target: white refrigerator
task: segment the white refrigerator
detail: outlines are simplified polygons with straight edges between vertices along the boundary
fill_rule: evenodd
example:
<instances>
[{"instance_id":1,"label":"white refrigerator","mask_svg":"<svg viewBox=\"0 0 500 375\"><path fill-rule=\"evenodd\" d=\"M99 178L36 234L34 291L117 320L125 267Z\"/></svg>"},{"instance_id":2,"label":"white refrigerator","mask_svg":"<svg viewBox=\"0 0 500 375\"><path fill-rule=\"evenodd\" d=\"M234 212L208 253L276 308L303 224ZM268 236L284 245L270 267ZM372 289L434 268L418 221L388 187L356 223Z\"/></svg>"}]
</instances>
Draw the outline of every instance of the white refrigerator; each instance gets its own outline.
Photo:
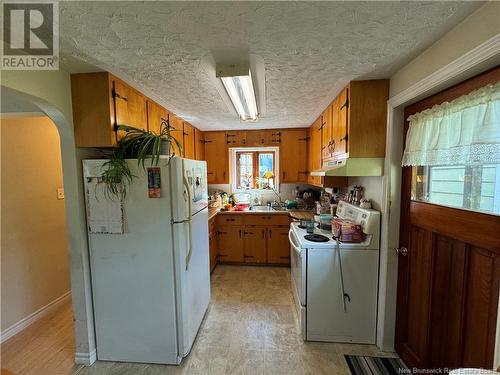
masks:
<instances>
[{"instance_id":1,"label":"white refrigerator","mask_svg":"<svg viewBox=\"0 0 500 375\"><path fill-rule=\"evenodd\" d=\"M98 360L172 364L179 364L191 349L210 301L210 281L208 235L207 180L206 162L174 157L168 164L168 159L160 159L158 167L145 170L134 160L126 160L135 177L128 187L124 200L106 198L103 183L100 178L105 160L84 160L83 167L93 294L97 355Z\"/></svg>"}]
</instances>

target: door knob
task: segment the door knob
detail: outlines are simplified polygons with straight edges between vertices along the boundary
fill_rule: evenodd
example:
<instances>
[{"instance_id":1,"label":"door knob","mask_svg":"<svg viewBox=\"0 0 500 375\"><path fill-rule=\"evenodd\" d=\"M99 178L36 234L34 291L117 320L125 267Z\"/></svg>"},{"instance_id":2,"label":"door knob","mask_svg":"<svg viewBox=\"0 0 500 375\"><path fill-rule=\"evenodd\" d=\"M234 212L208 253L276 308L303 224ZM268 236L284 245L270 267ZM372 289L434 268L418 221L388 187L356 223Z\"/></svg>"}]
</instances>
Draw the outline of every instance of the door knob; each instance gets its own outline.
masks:
<instances>
[{"instance_id":1,"label":"door knob","mask_svg":"<svg viewBox=\"0 0 500 375\"><path fill-rule=\"evenodd\" d=\"M408 249L405 247L400 247L395 249L398 255L406 256L408 253Z\"/></svg>"}]
</instances>

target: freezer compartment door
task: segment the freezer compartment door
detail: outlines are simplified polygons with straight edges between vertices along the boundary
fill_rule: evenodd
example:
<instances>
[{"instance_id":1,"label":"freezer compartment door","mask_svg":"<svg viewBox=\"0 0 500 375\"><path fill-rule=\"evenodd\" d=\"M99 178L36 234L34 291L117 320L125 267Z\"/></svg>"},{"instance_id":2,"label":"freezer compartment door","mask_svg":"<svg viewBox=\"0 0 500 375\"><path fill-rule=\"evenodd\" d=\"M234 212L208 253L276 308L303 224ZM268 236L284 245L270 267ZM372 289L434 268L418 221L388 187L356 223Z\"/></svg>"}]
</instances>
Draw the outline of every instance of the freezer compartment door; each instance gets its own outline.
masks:
<instances>
[{"instance_id":1,"label":"freezer compartment door","mask_svg":"<svg viewBox=\"0 0 500 375\"><path fill-rule=\"evenodd\" d=\"M374 344L376 339L376 319L378 276L378 251L370 250L341 250L341 257L344 285L344 297L342 292L339 263L335 250L319 249L308 250L307 293L307 340L314 341L345 342ZM346 310L344 311L342 298L345 298Z\"/></svg>"}]
</instances>

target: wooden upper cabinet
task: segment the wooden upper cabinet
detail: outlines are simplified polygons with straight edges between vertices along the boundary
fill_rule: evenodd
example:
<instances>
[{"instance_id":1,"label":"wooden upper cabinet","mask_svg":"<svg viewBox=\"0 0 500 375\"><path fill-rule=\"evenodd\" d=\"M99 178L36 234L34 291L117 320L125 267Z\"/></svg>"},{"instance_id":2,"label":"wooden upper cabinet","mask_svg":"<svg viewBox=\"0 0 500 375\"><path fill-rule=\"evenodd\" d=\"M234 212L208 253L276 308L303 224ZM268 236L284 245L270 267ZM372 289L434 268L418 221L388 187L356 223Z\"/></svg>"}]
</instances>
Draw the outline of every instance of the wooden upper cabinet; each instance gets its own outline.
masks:
<instances>
[{"instance_id":1,"label":"wooden upper cabinet","mask_svg":"<svg viewBox=\"0 0 500 375\"><path fill-rule=\"evenodd\" d=\"M148 126L147 130L159 135L161 122L168 120L168 114L167 110L153 101L148 99L147 102L147 112Z\"/></svg>"},{"instance_id":2,"label":"wooden upper cabinet","mask_svg":"<svg viewBox=\"0 0 500 375\"><path fill-rule=\"evenodd\" d=\"M323 112L320 117L321 121L321 138L322 140L321 147L323 158L325 158L329 156L332 140L333 129L332 128L332 107L330 104Z\"/></svg>"},{"instance_id":3,"label":"wooden upper cabinet","mask_svg":"<svg viewBox=\"0 0 500 375\"><path fill-rule=\"evenodd\" d=\"M191 159L195 159L195 136L194 129L195 129L192 125L187 122L183 122L183 145L184 149L183 156L186 158Z\"/></svg>"},{"instance_id":4,"label":"wooden upper cabinet","mask_svg":"<svg viewBox=\"0 0 500 375\"><path fill-rule=\"evenodd\" d=\"M349 106L348 95L348 88L344 88L340 93L335 100L332 106L333 134L333 144L332 151L333 155L342 155L347 153L348 151L347 147L348 143L348 110Z\"/></svg>"},{"instance_id":5,"label":"wooden upper cabinet","mask_svg":"<svg viewBox=\"0 0 500 375\"><path fill-rule=\"evenodd\" d=\"M226 132L220 131L215 131L211 132L203 132L205 148L205 159L207 162L207 183L213 183L225 184L229 183L228 158L228 150L226 140Z\"/></svg>"},{"instance_id":6,"label":"wooden upper cabinet","mask_svg":"<svg viewBox=\"0 0 500 375\"><path fill-rule=\"evenodd\" d=\"M322 180L320 176L311 176L310 172L320 169L322 164L321 161L321 135L322 131L321 126L321 115L311 126L308 130L308 139L307 162L308 160L307 168L309 173L308 176L308 183L313 185L320 186L322 185Z\"/></svg>"},{"instance_id":7,"label":"wooden upper cabinet","mask_svg":"<svg viewBox=\"0 0 500 375\"><path fill-rule=\"evenodd\" d=\"M386 109L389 92L389 80L367 80L365 81L351 81L348 86L343 89L321 115L322 160L367 157L385 157L386 120Z\"/></svg>"},{"instance_id":8,"label":"wooden upper cabinet","mask_svg":"<svg viewBox=\"0 0 500 375\"><path fill-rule=\"evenodd\" d=\"M348 88L348 107L346 115L347 117L347 153L348 157L385 157L386 130L387 116L387 102L389 95L389 80L382 80L351 81Z\"/></svg>"},{"instance_id":9,"label":"wooden upper cabinet","mask_svg":"<svg viewBox=\"0 0 500 375\"><path fill-rule=\"evenodd\" d=\"M116 125L128 125L143 130L147 130L147 112L146 97L136 90L122 81L115 78L113 80L113 92L115 107ZM125 132L118 132L118 141L125 135Z\"/></svg>"},{"instance_id":10,"label":"wooden upper cabinet","mask_svg":"<svg viewBox=\"0 0 500 375\"><path fill-rule=\"evenodd\" d=\"M173 148L173 152L178 156L184 157L184 123L182 119L176 116L173 113L169 112L169 122L171 130L171 136L177 140L181 146L180 150L176 145L172 144Z\"/></svg>"},{"instance_id":11,"label":"wooden upper cabinet","mask_svg":"<svg viewBox=\"0 0 500 375\"><path fill-rule=\"evenodd\" d=\"M280 163L281 167L280 178L280 182L285 183L307 182L308 177L307 164L307 129L291 129L289 130L280 130Z\"/></svg>"},{"instance_id":12,"label":"wooden upper cabinet","mask_svg":"<svg viewBox=\"0 0 500 375\"><path fill-rule=\"evenodd\" d=\"M246 141L247 132L245 131L228 131L227 133L226 131L227 145L229 147L243 147L247 146Z\"/></svg>"},{"instance_id":13,"label":"wooden upper cabinet","mask_svg":"<svg viewBox=\"0 0 500 375\"><path fill-rule=\"evenodd\" d=\"M203 134L199 129L195 128L194 134L195 148L195 159L198 160L205 160L205 149L204 138Z\"/></svg>"}]
</instances>

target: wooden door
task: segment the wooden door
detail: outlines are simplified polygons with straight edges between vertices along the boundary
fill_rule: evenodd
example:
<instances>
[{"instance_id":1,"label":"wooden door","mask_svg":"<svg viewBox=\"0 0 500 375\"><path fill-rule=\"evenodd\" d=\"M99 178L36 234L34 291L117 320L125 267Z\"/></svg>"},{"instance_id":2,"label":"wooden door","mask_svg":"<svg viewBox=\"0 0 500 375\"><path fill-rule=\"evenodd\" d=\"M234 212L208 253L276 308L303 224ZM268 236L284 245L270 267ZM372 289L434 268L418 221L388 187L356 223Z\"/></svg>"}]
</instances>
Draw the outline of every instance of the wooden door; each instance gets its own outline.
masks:
<instances>
[{"instance_id":1,"label":"wooden door","mask_svg":"<svg viewBox=\"0 0 500 375\"><path fill-rule=\"evenodd\" d=\"M159 105L155 102L148 99L147 102L147 107L148 131L154 132L155 134L159 134L160 130L160 126L162 121L166 121L168 118L168 114L165 108Z\"/></svg>"},{"instance_id":2,"label":"wooden door","mask_svg":"<svg viewBox=\"0 0 500 375\"><path fill-rule=\"evenodd\" d=\"M195 128L194 134L195 146L195 159L198 160L205 160L205 148L203 134L199 129Z\"/></svg>"},{"instance_id":3,"label":"wooden door","mask_svg":"<svg viewBox=\"0 0 500 375\"><path fill-rule=\"evenodd\" d=\"M402 186L400 245L398 264L398 287L396 321L396 351L410 368L444 368L473 367L492 368L493 362L500 278L500 216L492 215L437 205L411 199L412 167L403 167ZM466 94L489 83L500 81L500 69L497 68L405 108L405 117Z\"/></svg>"},{"instance_id":4,"label":"wooden door","mask_svg":"<svg viewBox=\"0 0 500 375\"><path fill-rule=\"evenodd\" d=\"M335 156L345 155L348 151L348 89L344 88L337 97L335 101L335 106L333 110L333 114L334 118L333 123L333 145L332 149Z\"/></svg>"},{"instance_id":5,"label":"wooden door","mask_svg":"<svg viewBox=\"0 0 500 375\"><path fill-rule=\"evenodd\" d=\"M195 159L195 140L194 127L190 124L187 122L183 122L183 145L184 151L183 156L186 158L191 159Z\"/></svg>"},{"instance_id":6,"label":"wooden door","mask_svg":"<svg viewBox=\"0 0 500 375\"><path fill-rule=\"evenodd\" d=\"M267 239L267 229L264 227L250 226L246 226L244 230L244 261L248 263L266 263L267 261L266 249Z\"/></svg>"},{"instance_id":7,"label":"wooden door","mask_svg":"<svg viewBox=\"0 0 500 375\"><path fill-rule=\"evenodd\" d=\"M227 147L242 147L246 146L246 131L227 131L226 134L227 143Z\"/></svg>"},{"instance_id":8,"label":"wooden door","mask_svg":"<svg viewBox=\"0 0 500 375\"><path fill-rule=\"evenodd\" d=\"M307 182L307 129L295 129L293 130L285 130L281 131L280 151L281 177L280 182L286 183Z\"/></svg>"},{"instance_id":9,"label":"wooden door","mask_svg":"<svg viewBox=\"0 0 500 375\"><path fill-rule=\"evenodd\" d=\"M268 228L268 236L267 249L268 263L285 264L290 264L290 251L289 242L288 238L289 226L274 226Z\"/></svg>"},{"instance_id":10,"label":"wooden door","mask_svg":"<svg viewBox=\"0 0 500 375\"><path fill-rule=\"evenodd\" d=\"M176 154L175 155L183 157L184 155L184 129L183 120L174 114L169 111L169 122L171 130L171 136L177 140L181 146L180 149L172 143L173 148L172 152Z\"/></svg>"},{"instance_id":11,"label":"wooden door","mask_svg":"<svg viewBox=\"0 0 500 375\"><path fill-rule=\"evenodd\" d=\"M221 183L219 184L229 183L228 162L228 155L225 132L204 132L205 155L205 159L207 162L207 179L208 183Z\"/></svg>"},{"instance_id":12,"label":"wooden door","mask_svg":"<svg viewBox=\"0 0 500 375\"><path fill-rule=\"evenodd\" d=\"M115 78L113 81L114 94L113 94L115 106L115 125L128 125L143 130L147 130L147 112L146 97L120 80ZM119 132L117 136L119 141L125 134L125 132Z\"/></svg>"},{"instance_id":13,"label":"wooden door","mask_svg":"<svg viewBox=\"0 0 500 375\"><path fill-rule=\"evenodd\" d=\"M218 259L222 262L244 262L243 243L243 227L231 226L226 227L220 227L217 233L218 255Z\"/></svg>"}]
</instances>

